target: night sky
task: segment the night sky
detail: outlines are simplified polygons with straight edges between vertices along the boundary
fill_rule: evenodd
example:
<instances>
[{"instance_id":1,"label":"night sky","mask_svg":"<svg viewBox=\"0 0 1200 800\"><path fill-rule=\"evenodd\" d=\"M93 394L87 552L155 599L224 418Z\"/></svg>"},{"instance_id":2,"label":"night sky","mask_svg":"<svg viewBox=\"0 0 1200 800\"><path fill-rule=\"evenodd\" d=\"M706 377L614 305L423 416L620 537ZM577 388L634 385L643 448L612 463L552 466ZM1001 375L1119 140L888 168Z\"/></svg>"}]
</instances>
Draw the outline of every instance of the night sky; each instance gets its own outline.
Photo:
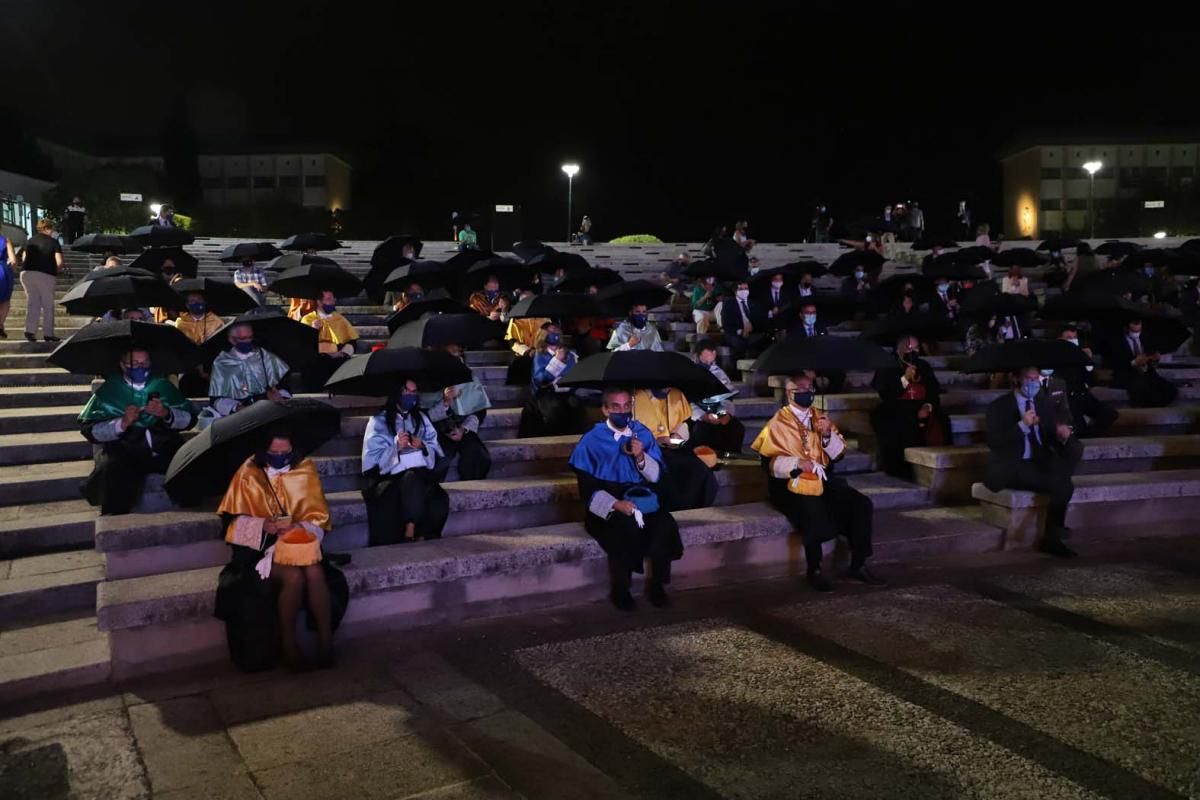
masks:
<instances>
[{"instance_id":1,"label":"night sky","mask_svg":"<svg viewBox=\"0 0 1200 800\"><path fill-rule=\"evenodd\" d=\"M885 202L914 198L926 206L929 228L948 227L957 198L968 198L981 221L999 219L1000 171L997 156L1009 143L1047 134L1158 135L1200 127L1191 27L1157 19L1143 31L1126 19L1082 25L1027 7L1022 19L1000 19L1004 6L961 6L960 20L921 20L903 3L889 13L856 4L854 16L838 19L800 3L791 11L745 3L491 3L485 12L455 3L399 3L380 9L354 2L239 3L7 2L0 20L5 43L5 118L28 135L42 135L94 152L159 152L172 105L187 107L202 151L313 149L342 153L355 167L354 210L381 212L385 229L413 228L427 238L447 238L449 212L508 202L522 205L527 236L557 240L564 234L566 181L558 166L566 159L580 162L575 211L592 215L598 238L648 232L676 241L705 239L715 224L746 216L761 240L798 240L806 236L812 203L824 199L842 221L878 212Z\"/></svg>"}]
</instances>

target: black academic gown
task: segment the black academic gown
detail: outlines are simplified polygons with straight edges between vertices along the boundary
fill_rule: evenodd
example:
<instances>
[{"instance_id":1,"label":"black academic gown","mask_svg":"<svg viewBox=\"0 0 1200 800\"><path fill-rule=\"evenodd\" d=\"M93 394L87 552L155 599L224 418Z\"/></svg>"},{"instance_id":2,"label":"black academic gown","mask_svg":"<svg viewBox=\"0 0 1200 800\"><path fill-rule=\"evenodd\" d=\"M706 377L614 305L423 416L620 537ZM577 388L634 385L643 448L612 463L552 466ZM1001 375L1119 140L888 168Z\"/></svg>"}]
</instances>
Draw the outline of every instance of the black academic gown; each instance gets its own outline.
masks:
<instances>
[{"instance_id":1,"label":"black academic gown","mask_svg":"<svg viewBox=\"0 0 1200 800\"><path fill-rule=\"evenodd\" d=\"M904 449L908 447L945 445L950 443L950 425L948 417L940 406L940 385L933 369L925 360L917 358L918 385L924 389L924 400L911 399L911 394L901 382L906 367L898 361L896 366L876 371L871 387L879 394L880 402L870 414L871 423L877 439L877 449L881 469L887 474L905 479L912 479L912 467L905 461ZM928 418L921 420L917 415L925 402L934 407Z\"/></svg>"}]
</instances>

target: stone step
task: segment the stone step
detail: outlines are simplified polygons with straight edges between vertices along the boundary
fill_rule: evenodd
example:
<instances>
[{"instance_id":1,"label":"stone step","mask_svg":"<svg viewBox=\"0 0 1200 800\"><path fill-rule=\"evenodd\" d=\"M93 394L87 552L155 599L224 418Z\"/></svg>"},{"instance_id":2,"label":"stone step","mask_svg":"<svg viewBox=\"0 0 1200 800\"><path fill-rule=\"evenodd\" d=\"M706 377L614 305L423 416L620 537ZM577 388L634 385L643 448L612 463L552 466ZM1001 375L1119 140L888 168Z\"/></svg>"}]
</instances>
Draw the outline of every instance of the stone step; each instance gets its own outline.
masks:
<instances>
[{"instance_id":1,"label":"stone step","mask_svg":"<svg viewBox=\"0 0 1200 800\"><path fill-rule=\"evenodd\" d=\"M0 387L5 387L3 394L7 394L7 387L27 387L34 386L38 387L59 386L91 386L91 377L68 373L56 367L27 367L29 368L0 369Z\"/></svg>"},{"instance_id":2,"label":"stone step","mask_svg":"<svg viewBox=\"0 0 1200 800\"><path fill-rule=\"evenodd\" d=\"M577 522L523 530L477 535L356 551L346 570L353 598L338 635L340 640L375 631L600 599L608 583L603 553ZM227 658L223 625L211 616L219 566L182 572L105 582L98 588L98 628L111 633L114 678L118 680L148 672ZM672 569L675 589L712 584L754 570L757 576L803 574L801 550L791 538L789 522L765 503L677 513L686 554ZM941 511L877 511L874 528L879 532L878 560L908 560L910 552L923 556L995 550L1001 542L997 531L968 513Z\"/></svg>"},{"instance_id":3,"label":"stone step","mask_svg":"<svg viewBox=\"0 0 1200 800\"><path fill-rule=\"evenodd\" d=\"M1161 436L1196 432L1200 419L1200 407L1195 404L1154 408L1123 408L1118 410L1119 416L1108 434L1116 436ZM984 440L986 433L986 415L981 413L971 414L950 414L951 429L956 445L976 443Z\"/></svg>"},{"instance_id":4,"label":"stone step","mask_svg":"<svg viewBox=\"0 0 1200 800\"><path fill-rule=\"evenodd\" d=\"M94 608L86 612L55 617L29 625L6 623L0 629L0 706L35 696L105 683L111 676L111 658L108 634L97 630Z\"/></svg>"},{"instance_id":5,"label":"stone step","mask_svg":"<svg viewBox=\"0 0 1200 800\"><path fill-rule=\"evenodd\" d=\"M47 615L89 609L94 603L94 587L103 577L103 559L99 553L87 549L67 552L23 557L2 562L0 573L0 619L10 621L41 618Z\"/></svg>"},{"instance_id":6,"label":"stone step","mask_svg":"<svg viewBox=\"0 0 1200 800\"><path fill-rule=\"evenodd\" d=\"M0 560L77 549L93 547L96 510L82 499L0 507Z\"/></svg>"}]
</instances>

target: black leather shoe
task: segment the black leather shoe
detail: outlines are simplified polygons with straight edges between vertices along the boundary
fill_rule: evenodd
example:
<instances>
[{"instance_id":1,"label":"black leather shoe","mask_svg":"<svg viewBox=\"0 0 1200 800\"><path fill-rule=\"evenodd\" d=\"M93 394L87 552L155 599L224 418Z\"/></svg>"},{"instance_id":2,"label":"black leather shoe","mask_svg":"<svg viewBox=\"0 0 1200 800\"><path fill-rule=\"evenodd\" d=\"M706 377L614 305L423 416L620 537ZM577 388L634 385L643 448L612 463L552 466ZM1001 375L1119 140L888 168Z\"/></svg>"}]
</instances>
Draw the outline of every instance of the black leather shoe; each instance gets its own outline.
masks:
<instances>
[{"instance_id":1,"label":"black leather shoe","mask_svg":"<svg viewBox=\"0 0 1200 800\"><path fill-rule=\"evenodd\" d=\"M627 589L612 589L609 598L613 605L619 610L628 612L636 610L637 605L635 600Z\"/></svg>"},{"instance_id":2,"label":"black leather shoe","mask_svg":"<svg viewBox=\"0 0 1200 800\"><path fill-rule=\"evenodd\" d=\"M887 581L871 572L867 565L848 570L845 574L846 579L859 581L869 586L876 587L887 587Z\"/></svg>"},{"instance_id":3,"label":"black leather shoe","mask_svg":"<svg viewBox=\"0 0 1200 800\"><path fill-rule=\"evenodd\" d=\"M52 336L45 336L44 341L48 343L57 343L61 341L60 337Z\"/></svg>"},{"instance_id":4,"label":"black leather shoe","mask_svg":"<svg viewBox=\"0 0 1200 800\"><path fill-rule=\"evenodd\" d=\"M648 588L646 593L648 601L656 608L667 608L671 606L671 600L667 595L663 586L657 583L652 583Z\"/></svg>"},{"instance_id":5,"label":"black leather shoe","mask_svg":"<svg viewBox=\"0 0 1200 800\"><path fill-rule=\"evenodd\" d=\"M1060 558L1075 558L1078 554L1070 548L1060 539L1044 539L1038 546L1038 551Z\"/></svg>"},{"instance_id":6,"label":"black leather shoe","mask_svg":"<svg viewBox=\"0 0 1200 800\"><path fill-rule=\"evenodd\" d=\"M833 587L832 582L819 571L815 571L807 573L806 580L810 587L819 592L825 593L833 591Z\"/></svg>"},{"instance_id":7,"label":"black leather shoe","mask_svg":"<svg viewBox=\"0 0 1200 800\"><path fill-rule=\"evenodd\" d=\"M24 335L26 340L30 342L35 342L38 340L34 334L26 332Z\"/></svg>"}]
</instances>

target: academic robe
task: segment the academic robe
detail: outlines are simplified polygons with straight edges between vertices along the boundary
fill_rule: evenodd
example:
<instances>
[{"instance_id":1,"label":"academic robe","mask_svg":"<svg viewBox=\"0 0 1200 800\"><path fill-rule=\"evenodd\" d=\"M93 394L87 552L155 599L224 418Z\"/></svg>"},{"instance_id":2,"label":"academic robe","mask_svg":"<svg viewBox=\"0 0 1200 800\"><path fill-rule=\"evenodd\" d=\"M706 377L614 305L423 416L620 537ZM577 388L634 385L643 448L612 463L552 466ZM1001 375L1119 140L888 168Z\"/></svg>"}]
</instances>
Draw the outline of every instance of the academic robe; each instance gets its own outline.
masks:
<instances>
[{"instance_id":1,"label":"academic robe","mask_svg":"<svg viewBox=\"0 0 1200 800\"><path fill-rule=\"evenodd\" d=\"M441 392L427 393L420 397L419 404L434 424L442 453L434 467L434 479L439 483L445 480L449 470L456 460L460 480L481 480L487 478L492 462L488 449L478 433L491 405L485 386L475 378L472 382L456 385L459 395L447 406ZM463 437L457 443L448 435L455 429L463 430Z\"/></svg>"},{"instance_id":2,"label":"academic robe","mask_svg":"<svg viewBox=\"0 0 1200 800\"><path fill-rule=\"evenodd\" d=\"M664 350L658 331L652 323L648 322L640 329L635 328L629 320L623 320L613 331L607 345L607 350L611 351L630 350L648 350L660 352ZM628 341L636 335L640 340L636 346L631 346Z\"/></svg>"},{"instance_id":3,"label":"academic robe","mask_svg":"<svg viewBox=\"0 0 1200 800\"><path fill-rule=\"evenodd\" d=\"M316 300L304 298L289 298L289 308L287 314L289 318L302 322L304 317L317 311L318 305Z\"/></svg>"},{"instance_id":4,"label":"academic robe","mask_svg":"<svg viewBox=\"0 0 1200 800\"><path fill-rule=\"evenodd\" d=\"M334 357L338 352L350 356L354 354L355 344L359 337L357 330L344 316L337 312L325 316L317 310L305 315L300 321L304 325L318 329L318 347L319 357L308 363L302 373L304 389L310 392L320 392L328 379L344 361L342 357Z\"/></svg>"},{"instance_id":5,"label":"academic robe","mask_svg":"<svg viewBox=\"0 0 1200 800\"><path fill-rule=\"evenodd\" d=\"M548 348L533 354L531 385L531 393L523 408L518 434L520 438L577 434L582 433L586 427L586 412L580 401L570 389L558 386L558 380L569 372L578 362L578 355L572 350L566 349L566 361L558 359Z\"/></svg>"},{"instance_id":6,"label":"academic robe","mask_svg":"<svg viewBox=\"0 0 1200 800\"><path fill-rule=\"evenodd\" d=\"M267 391L273 387L278 387L290 369L287 363L269 351L261 347L244 356L233 349L226 350L216 357L213 363L208 393L212 401L211 410L214 417L227 416L243 405L265 398Z\"/></svg>"},{"instance_id":7,"label":"academic robe","mask_svg":"<svg viewBox=\"0 0 1200 800\"><path fill-rule=\"evenodd\" d=\"M569 464L577 476L580 497L587 508L584 520L585 529L608 555L611 567L627 576L630 571L642 573L645 559L651 559L655 578L664 584L669 583L671 562L682 558L683 548L676 522L663 505L663 497L659 495L660 509L643 517L643 526L639 527L634 516L615 511L612 506L634 487L644 487L658 493L665 468L660 450L651 432L634 419L625 432L614 432L606 421L598 423L582 437L569 458ZM633 459L621 449L632 436L643 444L646 461L644 470L639 471Z\"/></svg>"},{"instance_id":8,"label":"academic robe","mask_svg":"<svg viewBox=\"0 0 1200 800\"><path fill-rule=\"evenodd\" d=\"M206 312L199 320L194 318L190 312L182 314L174 322L176 328L195 344L200 345L210 336L217 332L224 324L223 319L210 311Z\"/></svg>"},{"instance_id":9,"label":"academic robe","mask_svg":"<svg viewBox=\"0 0 1200 800\"><path fill-rule=\"evenodd\" d=\"M470 295L468 301L468 306L485 317L490 318L492 313L496 313L501 312L500 299L504 296L502 292L495 300L490 302L485 292L479 291Z\"/></svg>"},{"instance_id":10,"label":"academic robe","mask_svg":"<svg viewBox=\"0 0 1200 800\"><path fill-rule=\"evenodd\" d=\"M214 615L225 622L231 660L243 671L256 671L270 668L275 660L278 622L274 588L270 580L261 576L256 566L265 559L272 559L277 536L263 532L265 521L285 516L320 539L331 527L330 511L314 463L308 458L293 467L277 470L261 466L252 456L238 468L218 509L225 528L225 539L232 547L231 559L219 575ZM320 564L329 588L333 628L338 626L348 606L349 588L343 573L323 557ZM310 612L307 623L310 630L316 628Z\"/></svg>"},{"instance_id":11,"label":"academic robe","mask_svg":"<svg viewBox=\"0 0 1200 800\"><path fill-rule=\"evenodd\" d=\"M439 538L449 513L449 497L434 477L433 471L443 453L434 425L425 413L415 410L407 416L396 412L390 428L386 411L378 412L368 423L364 434L362 454L363 494L368 513L369 546L403 543L405 524L413 522L417 538ZM424 450L398 450L396 439L401 431L422 439Z\"/></svg>"},{"instance_id":12,"label":"academic robe","mask_svg":"<svg viewBox=\"0 0 1200 800\"><path fill-rule=\"evenodd\" d=\"M91 504L101 506L101 514L122 514L130 511L140 497L146 474L164 473L171 459L182 443L180 432L191 427L196 419L192 405L167 378L153 376L142 387L135 387L121 377L112 377L105 381L90 399L78 418L84 437L98 447L94 454L94 469L81 486L81 493ZM118 426L127 406L144 407L155 394L172 412L165 420L143 412L127 429L117 431Z\"/></svg>"},{"instance_id":13,"label":"academic robe","mask_svg":"<svg viewBox=\"0 0 1200 800\"><path fill-rule=\"evenodd\" d=\"M663 460L667 467L667 475L664 479L673 510L709 507L714 503L718 488L715 474L692 453L694 445L689 442L690 432L689 424L694 410L681 391L671 388L665 398L660 399L647 390L639 390L633 393L633 416L658 439L664 437L683 439L683 445L663 448Z\"/></svg>"},{"instance_id":14,"label":"academic robe","mask_svg":"<svg viewBox=\"0 0 1200 800\"><path fill-rule=\"evenodd\" d=\"M693 404L690 428L691 435L689 441L693 448L700 446L710 447L719 453L727 452L734 453L741 452L744 446L745 434L745 425L734 414L735 407L730 401L724 400L716 403L704 402ZM706 368L721 382L728 392L735 391L733 382L720 366L714 363ZM724 424L707 422L704 418L710 413L719 415L727 420Z\"/></svg>"},{"instance_id":15,"label":"academic robe","mask_svg":"<svg viewBox=\"0 0 1200 800\"><path fill-rule=\"evenodd\" d=\"M904 448L922 446L941 446L950 444L950 421L940 405L941 389L934 370L923 358L916 361L917 380L907 383L904 377L907 365L897 359L896 366L878 370L873 378L872 386L880 396L880 402L869 415L876 438L881 469L887 474L904 479L912 479L912 470L904 456ZM918 414L926 402L933 408L926 419L918 419Z\"/></svg>"},{"instance_id":16,"label":"academic robe","mask_svg":"<svg viewBox=\"0 0 1200 800\"><path fill-rule=\"evenodd\" d=\"M523 318L509 320L505 336L514 355L506 374L506 385L522 385L529 382L532 370L532 358L537 337L545 323L551 321L546 318Z\"/></svg>"}]
</instances>

